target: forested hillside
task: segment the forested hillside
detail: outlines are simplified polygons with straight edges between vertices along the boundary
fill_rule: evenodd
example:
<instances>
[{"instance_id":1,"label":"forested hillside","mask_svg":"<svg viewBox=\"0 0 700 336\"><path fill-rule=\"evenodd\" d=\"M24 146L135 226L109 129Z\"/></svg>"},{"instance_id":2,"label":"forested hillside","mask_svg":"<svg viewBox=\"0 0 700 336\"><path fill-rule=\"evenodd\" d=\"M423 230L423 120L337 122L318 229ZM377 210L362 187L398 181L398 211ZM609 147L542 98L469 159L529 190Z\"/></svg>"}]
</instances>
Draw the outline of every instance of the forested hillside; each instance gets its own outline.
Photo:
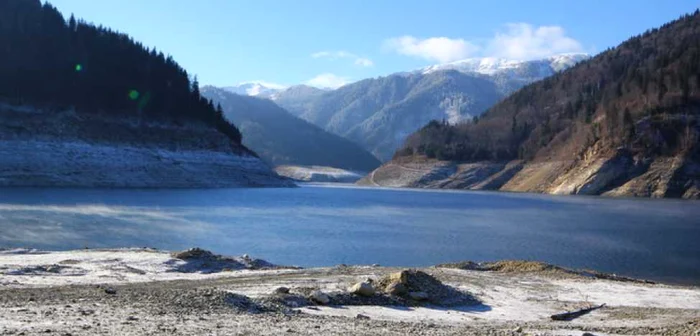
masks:
<instances>
[{"instance_id":1,"label":"forested hillside","mask_svg":"<svg viewBox=\"0 0 700 336\"><path fill-rule=\"evenodd\" d=\"M297 117L291 114L268 99L238 95L221 88L206 86L202 89L202 94L222 106L225 117L238 125L244 137L244 144L259 154L261 158L273 165L309 165L327 166L356 171L366 172L379 167L380 163L375 157L358 145L337 135L327 132L319 127Z\"/></svg>"},{"instance_id":2,"label":"forested hillside","mask_svg":"<svg viewBox=\"0 0 700 336\"><path fill-rule=\"evenodd\" d=\"M148 49L128 36L103 27L98 27L72 18L65 20L57 9L47 3L43 4L38 0L1 0L0 8L0 101L14 105L29 105L46 107L55 110L73 109L80 114L114 116L127 119L173 123L181 125L193 122L206 124L225 134L236 144L241 144L241 135L237 128L225 120L221 112L199 94L198 83L170 57L154 49Z\"/></svg>"},{"instance_id":3,"label":"forested hillside","mask_svg":"<svg viewBox=\"0 0 700 336\"><path fill-rule=\"evenodd\" d=\"M616 48L604 52L568 70L525 87L490 109L478 120L453 126L434 121L410 137L396 156L420 154L441 159L461 161L531 159L549 157L565 158L582 154L589 147L597 143L610 152L622 147L636 154L670 156L683 151L698 155L698 119L700 104L700 14L697 12L628 40Z\"/></svg>"},{"instance_id":4,"label":"forested hillside","mask_svg":"<svg viewBox=\"0 0 700 336\"><path fill-rule=\"evenodd\" d=\"M474 189L492 189L560 194L700 198L700 12L696 11L656 29L652 29L565 71L524 87L486 111L482 116L471 121L454 125L435 120L409 137L392 162L375 171L364 183L378 185Z\"/></svg>"}]
</instances>

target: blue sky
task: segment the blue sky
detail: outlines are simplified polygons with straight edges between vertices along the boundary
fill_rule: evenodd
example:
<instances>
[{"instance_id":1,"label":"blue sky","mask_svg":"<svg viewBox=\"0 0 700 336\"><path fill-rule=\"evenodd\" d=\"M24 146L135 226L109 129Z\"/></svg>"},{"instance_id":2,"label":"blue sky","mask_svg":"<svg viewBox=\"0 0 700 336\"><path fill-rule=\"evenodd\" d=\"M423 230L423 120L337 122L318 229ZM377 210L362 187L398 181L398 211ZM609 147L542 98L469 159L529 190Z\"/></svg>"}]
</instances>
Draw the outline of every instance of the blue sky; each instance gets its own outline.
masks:
<instances>
[{"instance_id":1,"label":"blue sky","mask_svg":"<svg viewBox=\"0 0 700 336\"><path fill-rule=\"evenodd\" d=\"M189 72L198 76L200 83L224 86L249 81L262 81L286 85L307 83L318 86L334 86L353 81L470 57L503 57L519 59L530 59L563 52L585 52L595 54L649 28L656 27L698 7L697 0L606 0L573 1L563 0L476 0L432 1L393 0L159 0L50 0L66 17L72 13L77 17L127 33L137 40L171 55Z\"/></svg>"}]
</instances>

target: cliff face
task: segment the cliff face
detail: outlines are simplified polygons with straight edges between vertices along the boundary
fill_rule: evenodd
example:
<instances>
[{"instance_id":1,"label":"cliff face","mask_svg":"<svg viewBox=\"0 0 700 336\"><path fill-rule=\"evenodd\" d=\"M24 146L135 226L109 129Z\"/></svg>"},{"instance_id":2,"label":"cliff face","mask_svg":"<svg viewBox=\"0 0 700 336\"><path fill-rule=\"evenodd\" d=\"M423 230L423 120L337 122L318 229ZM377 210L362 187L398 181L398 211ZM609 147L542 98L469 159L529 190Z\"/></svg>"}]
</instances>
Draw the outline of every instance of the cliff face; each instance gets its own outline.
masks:
<instances>
[{"instance_id":1,"label":"cliff face","mask_svg":"<svg viewBox=\"0 0 700 336\"><path fill-rule=\"evenodd\" d=\"M0 186L67 187L187 188L204 187L248 187L257 186L270 187L293 186L291 182L280 177L251 152L241 146L233 144L225 135L204 125L179 126L171 124L150 123L88 115L81 115L71 111L44 111L30 106L16 107L0 104Z\"/></svg>"},{"instance_id":2,"label":"cliff face","mask_svg":"<svg viewBox=\"0 0 700 336\"><path fill-rule=\"evenodd\" d=\"M682 157L660 158L650 162L642 163L622 155L609 158L592 157L586 160L576 161L523 162L518 160L503 162L482 162L462 163L415 157L395 160L382 166L359 181L358 184L369 186L480 190L496 190L516 192L532 192L565 195L596 195L626 197L630 196L659 198L664 197L677 197L691 199L700 199L700 164Z\"/></svg>"}]
</instances>

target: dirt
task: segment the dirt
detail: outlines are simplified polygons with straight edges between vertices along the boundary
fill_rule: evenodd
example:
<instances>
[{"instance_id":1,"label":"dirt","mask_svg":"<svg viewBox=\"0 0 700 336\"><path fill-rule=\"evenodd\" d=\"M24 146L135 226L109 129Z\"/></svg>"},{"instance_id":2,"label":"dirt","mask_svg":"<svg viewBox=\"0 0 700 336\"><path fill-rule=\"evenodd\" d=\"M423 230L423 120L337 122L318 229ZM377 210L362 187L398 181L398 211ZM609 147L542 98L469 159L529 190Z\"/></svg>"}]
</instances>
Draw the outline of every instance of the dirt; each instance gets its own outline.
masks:
<instances>
[{"instance_id":1,"label":"dirt","mask_svg":"<svg viewBox=\"0 0 700 336\"><path fill-rule=\"evenodd\" d=\"M69 260L89 271L87 275L64 275L47 270L19 275L0 275L0 335L278 335L282 334L331 335L581 335L587 332L596 335L691 335L700 328L700 289L575 276L559 276L557 266L526 262L503 262L490 264L491 271L437 267L412 270L374 266L341 266L332 268L223 271L218 274L165 271L155 266L162 264L173 266L168 254L136 250L121 250L112 261L104 261L105 252L74 252L69 259L64 255L6 255L6 262L24 260L28 258ZM381 292L389 283L401 278L408 291L424 291L437 301L415 302ZM550 315L584 306L606 303L605 307L569 322L550 321ZM119 263L126 267L141 267L145 274L133 274L128 277L99 277L112 263ZM364 297L347 293L347 287L358 282L371 281L378 290L376 295ZM307 298L313 291L328 293L330 301L327 305L316 304ZM191 251L182 258L206 259L219 257L200 251ZM474 299L457 305L446 304L444 299L461 296ZM66 282L75 277L88 277L89 282ZM50 278L53 282L35 281L37 277Z\"/></svg>"}]
</instances>

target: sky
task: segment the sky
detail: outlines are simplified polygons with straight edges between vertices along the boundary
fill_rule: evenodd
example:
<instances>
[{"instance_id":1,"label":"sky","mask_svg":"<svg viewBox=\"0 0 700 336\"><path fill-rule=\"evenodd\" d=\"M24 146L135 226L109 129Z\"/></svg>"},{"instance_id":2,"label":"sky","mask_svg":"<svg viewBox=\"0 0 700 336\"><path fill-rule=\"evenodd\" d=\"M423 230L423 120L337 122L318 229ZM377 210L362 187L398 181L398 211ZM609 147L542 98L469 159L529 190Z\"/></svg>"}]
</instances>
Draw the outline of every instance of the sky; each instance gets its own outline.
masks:
<instances>
[{"instance_id":1,"label":"sky","mask_svg":"<svg viewBox=\"0 0 700 336\"><path fill-rule=\"evenodd\" d=\"M596 54L650 28L657 27L699 7L697 0L589 0L585 1L553 0L315 0L48 0L67 17L72 14L87 21L129 34L136 40L170 55L191 74L195 74L202 85L228 86L251 81L283 86L302 84L334 88L350 82L472 57L498 57L523 60L540 58L560 53L579 52Z\"/></svg>"}]
</instances>

